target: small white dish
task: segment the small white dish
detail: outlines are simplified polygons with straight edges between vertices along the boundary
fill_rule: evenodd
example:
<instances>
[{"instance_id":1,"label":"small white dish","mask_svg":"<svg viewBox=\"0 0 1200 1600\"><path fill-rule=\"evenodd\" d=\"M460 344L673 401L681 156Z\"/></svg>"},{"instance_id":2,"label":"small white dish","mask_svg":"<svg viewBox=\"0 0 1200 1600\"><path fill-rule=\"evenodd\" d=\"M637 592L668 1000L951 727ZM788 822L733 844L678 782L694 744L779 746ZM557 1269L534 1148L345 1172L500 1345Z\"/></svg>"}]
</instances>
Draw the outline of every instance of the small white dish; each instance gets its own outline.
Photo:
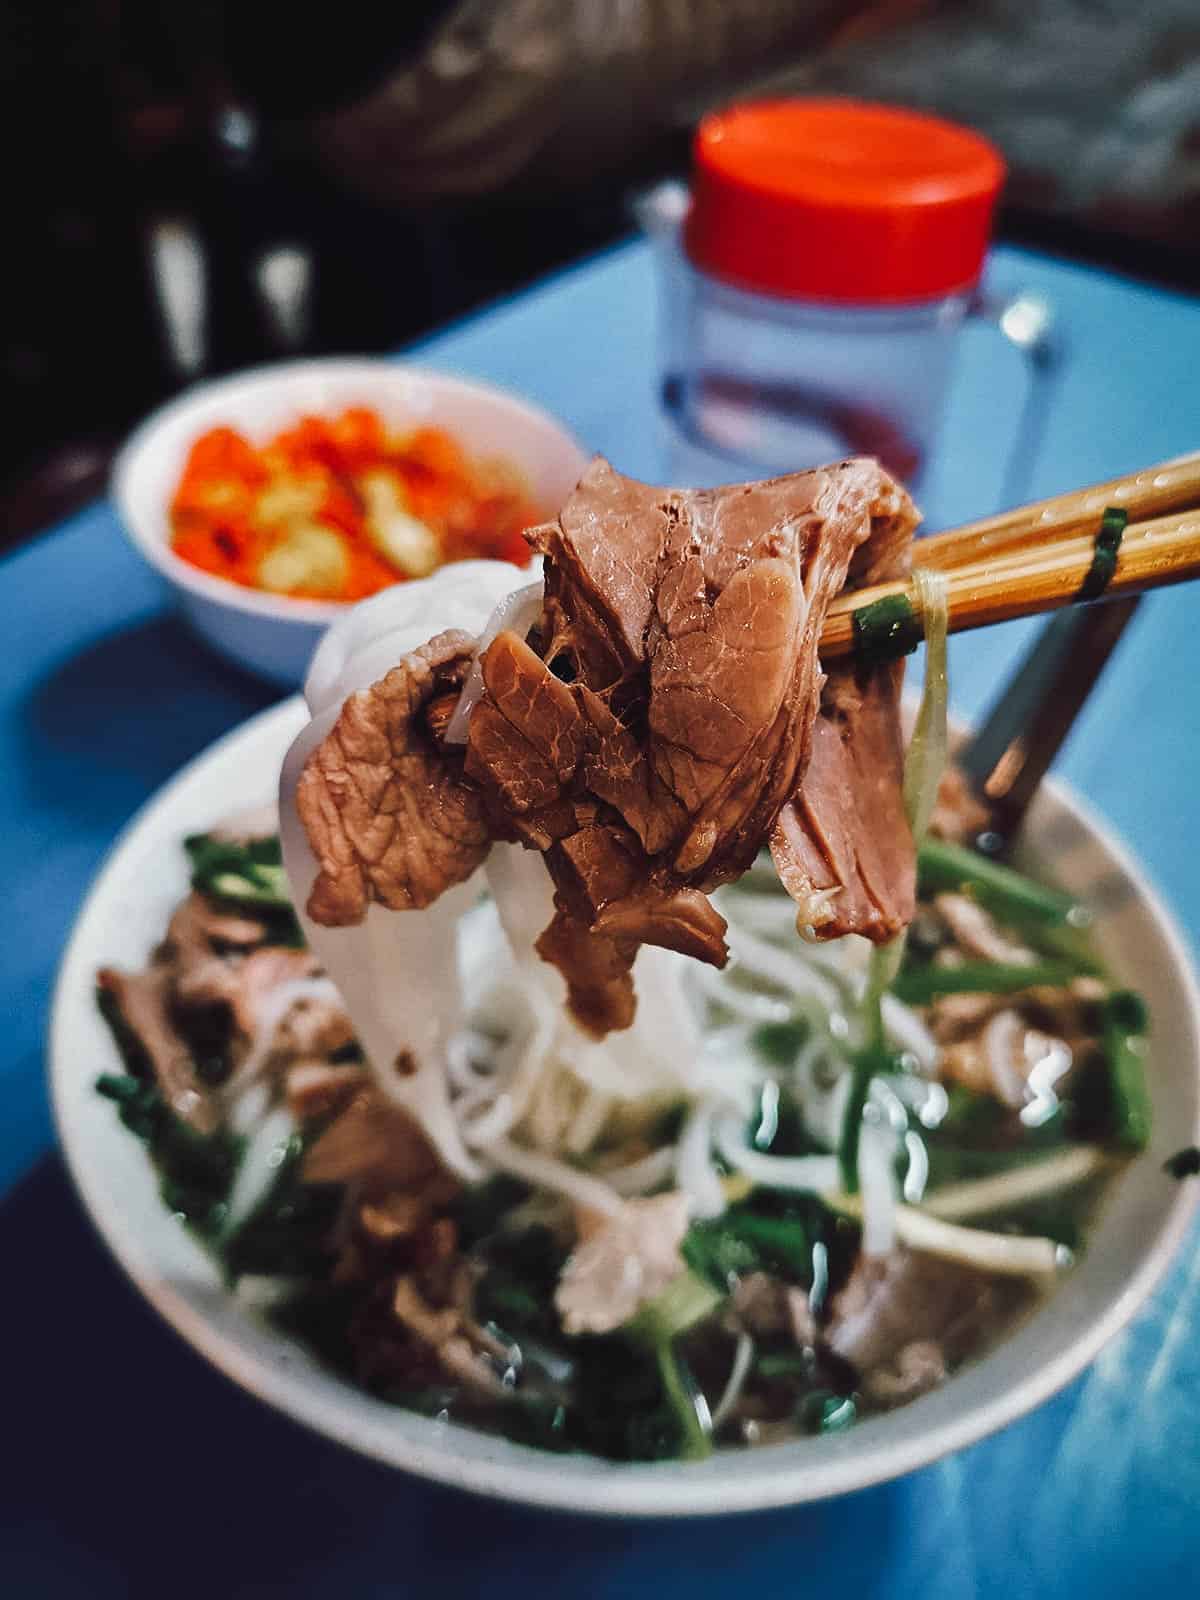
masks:
<instances>
[{"instance_id":1,"label":"small white dish","mask_svg":"<svg viewBox=\"0 0 1200 1600\"><path fill-rule=\"evenodd\" d=\"M821 1499L892 1478L970 1444L1031 1410L1078 1374L1148 1297L1183 1238L1200 1198L1200 1183L1178 1183L1162 1171L1163 1160L1181 1146L1200 1141L1200 996L1185 945L1162 902L1122 844L1060 784L1045 783L1029 819L1031 849L1052 864L1060 882L1100 906L1099 943L1114 972L1145 995L1154 1022L1149 1074L1154 1116L1152 1147L1117 1180L1084 1256L1052 1299L997 1348L925 1398L839 1434L739 1452L729 1450L697 1464L618 1465L581 1455L553 1455L392 1408L321 1369L302 1347L279 1334L225 1288L209 1256L163 1208L150 1160L93 1087L98 1074L119 1069L119 1058L94 1003L95 971L104 964L143 964L188 882L180 840L238 810L273 799L284 754L308 715L295 698L247 723L184 769L132 822L97 879L79 916L59 973L50 1040L51 1089L60 1138L74 1180L102 1236L143 1294L194 1347L243 1387L310 1427L374 1458L428 1478L509 1500L562 1509L610 1514L679 1515L741 1511Z\"/></svg>"},{"instance_id":2,"label":"small white dish","mask_svg":"<svg viewBox=\"0 0 1200 1600\"><path fill-rule=\"evenodd\" d=\"M205 430L225 423L260 443L306 414L329 415L353 405L368 406L395 428L428 424L446 428L471 455L502 455L524 471L537 506L551 517L576 485L589 455L562 425L541 409L502 389L386 359L337 359L292 362L261 368L197 386L153 413L130 437L115 460L111 482L112 498L133 546L167 580L186 619L216 650L257 674L289 688L299 686L319 637L347 604L288 598L247 588L204 572L175 555L170 546L168 508L192 444Z\"/></svg>"}]
</instances>

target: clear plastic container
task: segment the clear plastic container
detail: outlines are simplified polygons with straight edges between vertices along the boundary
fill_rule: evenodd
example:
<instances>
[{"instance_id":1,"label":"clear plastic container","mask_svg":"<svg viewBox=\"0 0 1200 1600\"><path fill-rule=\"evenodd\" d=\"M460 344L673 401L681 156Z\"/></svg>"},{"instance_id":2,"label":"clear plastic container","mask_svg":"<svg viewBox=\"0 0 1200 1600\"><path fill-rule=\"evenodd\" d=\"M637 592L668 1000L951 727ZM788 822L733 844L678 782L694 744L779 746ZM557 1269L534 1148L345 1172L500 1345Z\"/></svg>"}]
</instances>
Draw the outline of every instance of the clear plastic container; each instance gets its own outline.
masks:
<instances>
[{"instance_id":1,"label":"clear plastic container","mask_svg":"<svg viewBox=\"0 0 1200 1600\"><path fill-rule=\"evenodd\" d=\"M941 414L960 329L972 306L964 293L913 307L838 306L774 300L725 285L694 270L680 253L663 306L671 306L662 354L661 397L674 461L690 483L728 481L750 469L760 473L787 472L857 454L876 455L897 477L918 490L922 468Z\"/></svg>"},{"instance_id":2,"label":"clear plastic container","mask_svg":"<svg viewBox=\"0 0 1200 1600\"><path fill-rule=\"evenodd\" d=\"M953 238L931 234L931 251L941 250L957 286L940 293L920 293L923 275L937 279L921 240L931 227L932 207L908 221L905 190L874 194L874 170L856 171L851 150L838 177L859 207L838 209L841 191L806 191L787 167L769 213L754 214L762 192L747 177L744 151L731 183L713 199L713 173L697 162L706 214L700 230L687 186L664 183L638 201L638 217L656 252L660 281L660 387L667 476L674 484L702 486L797 470L856 454L875 455L920 497L924 470L941 418L961 330L968 317L983 317L1021 350L1031 362L1030 406L1043 406L1052 348L1049 308L1026 293L993 304L977 291L990 221L990 201L974 195L969 234L958 216ZM902 114L825 102L843 139L866 119L869 132ZM1008 488L1014 492L1028 471L1030 427L1014 430L1025 459L1011 464ZM776 143L791 130L775 125L796 106L745 108L734 116L766 114ZM928 119L907 119L916 125L918 159L944 128ZM730 277L761 275L761 285L747 288ZM865 265L862 254L877 238L879 250ZM810 279L825 294L802 293ZM846 234L848 213L860 236Z\"/></svg>"}]
</instances>

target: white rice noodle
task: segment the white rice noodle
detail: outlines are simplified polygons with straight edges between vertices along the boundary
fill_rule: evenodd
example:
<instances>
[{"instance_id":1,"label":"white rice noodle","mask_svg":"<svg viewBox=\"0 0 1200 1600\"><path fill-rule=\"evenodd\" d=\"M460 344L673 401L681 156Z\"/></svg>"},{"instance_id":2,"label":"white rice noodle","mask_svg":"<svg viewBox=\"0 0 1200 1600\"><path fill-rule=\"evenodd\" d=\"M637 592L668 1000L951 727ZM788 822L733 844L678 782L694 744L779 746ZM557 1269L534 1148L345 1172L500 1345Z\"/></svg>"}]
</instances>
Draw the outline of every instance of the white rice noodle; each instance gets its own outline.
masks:
<instances>
[{"instance_id":1,"label":"white rice noodle","mask_svg":"<svg viewBox=\"0 0 1200 1600\"><path fill-rule=\"evenodd\" d=\"M730 1372L725 1388L711 1416L711 1426L714 1431L723 1424L735 1406L751 1369L755 1346L749 1334L743 1332L738 1339Z\"/></svg>"},{"instance_id":2,"label":"white rice noodle","mask_svg":"<svg viewBox=\"0 0 1200 1600\"><path fill-rule=\"evenodd\" d=\"M926 1211L900 1205L896 1211L896 1236L910 1248L999 1274L1036 1277L1052 1274L1070 1263L1071 1253L1063 1246L1048 1238L1001 1234L960 1226L933 1216Z\"/></svg>"},{"instance_id":3,"label":"white rice noodle","mask_svg":"<svg viewBox=\"0 0 1200 1600\"><path fill-rule=\"evenodd\" d=\"M936 1071L941 1055L940 1048L932 1034L914 1010L891 994L884 994L881 1003L881 1012L886 1036L889 1044L912 1057L921 1073L928 1076Z\"/></svg>"},{"instance_id":4,"label":"white rice noodle","mask_svg":"<svg viewBox=\"0 0 1200 1600\"><path fill-rule=\"evenodd\" d=\"M501 632L511 630L524 639L542 611L544 584L540 579L536 582L512 592L496 606L478 637L474 657L457 704L445 731L444 739L447 744L461 745L466 743L470 716L483 691L481 658L489 646Z\"/></svg>"},{"instance_id":5,"label":"white rice noodle","mask_svg":"<svg viewBox=\"0 0 1200 1600\"><path fill-rule=\"evenodd\" d=\"M895 1140L891 1130L866 1120L861 1130L859 1145L858 1166L863 1218L862 1249L867 1257L883 1257L891 1252L896 1236L897 1185L894 1170Z\"/></svg>"},{"instance_id":6,"label":"white rice noodle","mask_svg":"<svg viewBox=\"0 0 1200 1600\"><path fill-rule=\"evenodd\" d=\"M983 1030L982 1043L992 1085L999 1099L1006 1105L1015 1109L1021 1108L1029 1097L1026 1080L1016 1065L1016 1059L1025 1029L1024 1021L1015 1010L1005 1009L998 1012L988 1020Z\"/></svg>"},{"instance_id":7,"label":"white rice noodle","mask_svg":"<svg viewBox=\"0 0 1200 1600\"><path fill-rule=\"evenodd\" d=\"M481 1084L493 1083L494 1075L491 1059L495 1043L486 1035L469 1028L454 1035L447 1041L445 1054L448 1079L453 1088L466 1093Z\"/></svg>"},{"instance_id":8,"label":"white rice noodle","mask_svg":"<svg viewBox=\"0 0 1200 1600\"><path fill-rule=\"evenodd\" d=\"M540 1188L561 1194L576 1204L588 1210L612 1216L620 1214L624 1203L618 1192L602 1179L583 1172L549 1155L524 1149L503 1138L490 1143L487 1152L488 1162L496 1168Z\"/></svg>"},{"instance_id":9,"label":"white rice noodle","mask_svg":"<svg viewBox=\"0 0 1200 1600\"><path fill-rule=\"evenodd\" d=\"M567 1129L564 1142L566 1150L573 1155L581 1155L587 1152L597 1140L609 1116L612 1106L611 1098L594 1090L585 1090L582 1101Z\"/></svg>"},{"instance_id":10,"label":"white rice noodle","mask_svg":"<svg viewBox=\"0 0 1200 1600\"><path fill-rule=\"evenodd\" d=\"M922 1201L922 1210L945 1221L958 1221L1015 1207L1082 1184L1104 1170L1109 1159L1102 1147L1081 1144L1004 1174L942 1186L927 1193Z\"/></svg>"},{"instance_id":11,"label":"white rice noodle","mask_svg":"<svg viewBox=\"0 0 1200 1600\"><path fill-rule=\"evenodd\" d=\"M740 1119L726 1115L716 1123L715 1140L718 1151L728 1163L760 1186L775 1189L818 1193L836 1188L839 1180L838 1162L834 1156L778 1157L752 1150L747 1143L744 1124Z\"/></svg>"},{"instance_id":12,"label":"white rice noodle","mask_svg":"<svg viewBox=\"0 0 1200 1600\"><path fill-rule=\"evenodd\" d=\"M466 1142L476 1149L486 1150L493 1140L507 1135L526 1114L536 1091L546 1072L557 1024L554 1008L544 995L525 987L525 997L529 1003L527 1015L523 1025L506 1043L498 1054L491 1102L485 1112L465 1126L463 1130Z\"/></svg>"},{"instance_id":13,"label":"white rice noodle","mask_svg":"<svg viewBox=\"0 0 1200 1600\"><path fill-rule=\"evenodd\" d=\"M791 944L796 935L796 905L777 882L774 892L739 892L736 887L727 890L714 898L722 914L742 928L761 936Z\"/></svg>"},{"instance_id":14,"label":"white rice noodle","mask_svg":"<svg viewBox=\"0 0 1200 1600\"><path fill-rule=\"evenodd\" d=\"M732 981L729 976L705 964L699 964L693 980L697 988L712 1002L734 1015L755 1023L786 1022L794 1015L794 1007L786 1000L748 990Z\"/></svg>"},{"instance_id":15,"label":"white rice noodle","mask_svg":"<svg viewBox=\"0 0 1200 1600\"><path fill-rule=\"evenodd\" d=\"M492 847L484 867L487 886L495 902L495 912L513 960L519 968L536 976L539 985L561 1006L565 1003L566 989L560 972L537 956L533 945L555 915L553 885L541 854L516 844L497 844ZM491 963L495 958L494 941L489 940L485 960Z\"/></svg>"},{"instance_id":16,"label":"white rice noodle","mask_svg":"<svg viewBox=\"0 0 1200 1600\"><path fill-rule=\"evenodd\" d=\"M691 1216L702 1219L716 1217L724 1211L726 1203L724 1191L712 1160L713 1122L719 1108L716 1100L704 1099L692 1107L687 1116L675 1152L675 1184L688 1198Z\"/></svg>"},{"instance_id":17,"label":"white rice noodle","mask_svg":"<svg viewBox=\"0 0 1200 1600\"><path fill-rule=\"evenodd\" d=\"M372 903L359 926L333 928L314 923L304 908L318 868L295 805L296 781L308 756L330 729L341 706L339 701L312 720L291 747L284 764L280 787L280 825L285 865L305 937L342 996L351 1016L373 1080L384 1096L414 1116L449 1169L466 1183L478 1180L481 1170L465 1146L450 1104L444 1057L448 1041L461 1032L465 1021L458 973L457 924L480 894L478 877L448 890L426 911L394 912Z\"/></svg>"},{"instance_id":18,"label":"white rice noodle","mask_svg":"<svg viewBox=\"0 0 1200 1600\"><path fill-rule=\"evenodd\" d=\"M232 1131L243 1136L253 1133L270 1109L272 1101L271 1087L263 1081L253 1081L232 1100L229 1111L229 1120Z\"/></svg>"},{"instance_id":19,"label":"white rice noodle","mask_svg":"<svg viewBox=\"0 0 1200 1600\"><path fill-rule=\"evenodd\" d=\"M959 1225L931 1215L926 1210L899 1203L895 1212L895 1237L912 1249L1001 1275L1039 1277L1052 1274L1071 1264L1071 1251L1049 1238L996 1233ZM846 1215L863 1219L863 1198L831 1189L823 1197L830 1206Z\"/></svg>"},{"instance_id":20,"label":"white rice noodle","mask_svg":"<svg viewBox=\"0 0 1200 1600\"><path fill-rule=\"evenodd\" d=\"M750 976L769 983L789 996L813 999L828 1011L838 1009L840 996L833 982L815 969L815 965L777 948L740 927L730 924L727 938L733 958Z\"/></svg>"},{"instance_id":21,"label":"white rice noodle","mask_svg":"<svg viewBox=\"0 0 1200 1600\"><path fill-rule=\"evenodd\" d=\"M294 1119L286 1107L278 1106L263 1115L250 1138L241 1161L230 1194L223 1232L228 1236L253 1210L270 1188L276 1177L289 1139L297 1127Z\"/></svg>"},{"instance_id":22,"label":"white rice noodle","mask_svg":"<svg viewBox=\"0 0 1200 1600\"><path fill-rule=\"evenodd\" d=\"M426 578L394 585L348 609L326 632L314 654L304 685L305 698L314 717L338 709L350 693L367 687L387 674L405 655L440 632L455 628L475 637L511 589L515 574L512 564L488 559L449 563Z\"/></svg>"},{"instance_id":23,"label":"white rice noodle","mask_svg":"<svg viewBox=\"0 0 1200 1600\"><path fill-rule=\"evenodd\" d=\"M341 1007L341 996L332 982L326 976L284 980L266 995L256 1020L257 1026L250 1050L236 1070L222 1087L222 1095L227 1098L236 1095L257 1078L270 1059L278 1030L296 1004L309 1000Z\"/></svg>"},{"instance_id":24,"label":"white rice noodle","mask_svg":"<svg viewBox=\"0 0 1200 1600\"><path fill-rule=\"evenodd\" d=\"M906 759L904 775L904 799L913 837L918 846L923 841L931 820L948 751L947 707L948 703L947 651L948 611L946 574L916 567L911 576L923 622L925 642L925 683Z\"/></svg>"},{"instance_id":25,"label":"white rice noodle","mask_svg":"<svg viewBox=\"0 0 1200 1600\"><path fill-rule=\"evenodd\" d=\"M677 1150L670 1146L663 1146L637 1161L603 1172L603 1181L624 1197L646 1194L664 1185L675 1175L677 1162Z\"/></svg>"}]
</instances>

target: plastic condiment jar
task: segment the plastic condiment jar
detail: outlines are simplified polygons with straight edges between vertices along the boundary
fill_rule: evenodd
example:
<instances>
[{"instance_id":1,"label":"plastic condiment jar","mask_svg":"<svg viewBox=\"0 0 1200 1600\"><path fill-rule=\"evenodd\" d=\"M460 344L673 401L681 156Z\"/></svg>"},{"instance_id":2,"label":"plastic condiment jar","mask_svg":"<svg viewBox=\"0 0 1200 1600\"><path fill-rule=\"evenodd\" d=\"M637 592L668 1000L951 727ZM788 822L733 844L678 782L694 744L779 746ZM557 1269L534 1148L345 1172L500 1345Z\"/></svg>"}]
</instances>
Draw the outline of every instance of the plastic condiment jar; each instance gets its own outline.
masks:
<instances>
[{"instance_id":1,"label":"plastic condiment jar","mask_svg":"<svg viewBox=\"0 0 1200 1600\"><path fill-rule=\"evenodd\" d=\"M859 453L874 454L917 491L946 393L958 336L967 317L981 314L1030 357L1035 381L1048 367L1049 311L1029 294L989 304L978 291L1005 166L992 144L967 128L917 112L841 99L797 99L742 104L702 120L695 138L692 188L668 183L640 199L638 216L659 253L663 331L661 382L670 481L695 486L795 470Z\"/></svg>"}]
</instances>

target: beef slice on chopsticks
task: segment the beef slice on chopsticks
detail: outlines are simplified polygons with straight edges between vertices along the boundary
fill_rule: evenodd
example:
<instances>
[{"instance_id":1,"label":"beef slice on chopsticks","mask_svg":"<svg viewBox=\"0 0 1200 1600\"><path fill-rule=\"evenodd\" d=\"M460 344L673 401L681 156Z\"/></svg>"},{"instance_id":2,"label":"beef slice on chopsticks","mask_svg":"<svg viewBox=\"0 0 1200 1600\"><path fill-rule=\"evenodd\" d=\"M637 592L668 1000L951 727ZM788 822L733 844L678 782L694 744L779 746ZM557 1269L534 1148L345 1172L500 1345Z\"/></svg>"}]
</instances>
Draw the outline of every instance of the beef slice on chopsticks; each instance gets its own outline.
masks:
<instances>
[{"instance_id":1,"label":"beef slice on chopsticks","mask_svg":"<svg viewBox=\"0 0 1200 1600\"><path fill-rule=\"evenodd\" d=\"M430 706L462 682L469 656L460 639L430 641L369 690L353 696L302 774L296 800L320 867L308 908L315 920L337 924L360 920L369 901L412 910L470 875L493 839L516 840L542 854L554 885L555 915L536 948L562 971L576 1019L596 1036L630 1025L634 1012L632 965L642 943L657 944L721 966L725 960L724 923L706 893L741 875L768 841L782 881L819 938L855 932L887 940L911 918L914 892L914 852L902 804L901 668L840 664L826 675L817 655L828 603L843 589L906 573L917 515L907 495L875 461L862 459L753 484L700 491L663 490L628 480L597 458L554 522L529 535L545 562L544 608L526 637L502 631L481 655L482 689L471 711L465 749L444 744Z\"/></svg>"}]
</instances>

